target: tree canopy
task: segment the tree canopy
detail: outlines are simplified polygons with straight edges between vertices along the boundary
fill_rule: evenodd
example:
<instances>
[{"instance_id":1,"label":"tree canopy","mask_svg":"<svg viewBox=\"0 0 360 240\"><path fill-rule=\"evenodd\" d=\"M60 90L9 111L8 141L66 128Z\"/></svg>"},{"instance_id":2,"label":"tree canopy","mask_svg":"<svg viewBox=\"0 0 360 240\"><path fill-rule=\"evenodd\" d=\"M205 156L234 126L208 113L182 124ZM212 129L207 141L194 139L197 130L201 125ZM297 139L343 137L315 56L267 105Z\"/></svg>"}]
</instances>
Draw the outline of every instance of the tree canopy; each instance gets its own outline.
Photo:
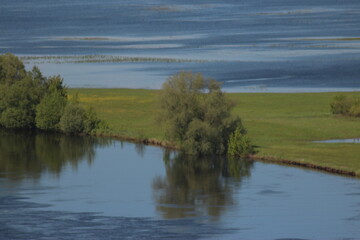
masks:
<instances>
[{"instance_id":1,"label":"tree canopy","mask_svg":"<svg viewBox=\"0 0 360 240\"><path fill-rule=\"evenodd\" d=\"M161 122L165 125L166 131L166 136L171 140L179 143L183 151L193 155L221 155L226 153L230 134L234 132L236 128L241 129L241 134L246 134L246 130L243 126L240 118L230 115L234 105L221 90L220 83L212 79L205 79L201 73L195 74L191 72L181 72L172 76L163 84L159 99L161 112L160 117Z\"/></svg>"},{"instance_id":2,"label":"tree canopy","mask_svg":"<svg viewBox=\"0 0 360 240\"><path fill-rule=\"evenodd\" d=\"M69 103L67 96L67 88L63 85L63 80L60 76L44 77L39 69L35 67L30 71L26 71L23 63L15 56L11 54L0 55L0 127L14 129L23 129L36 128L44 130L61 131L68 133L78 133L82 132L89 133L101 125L106 126L97 118L96 113L92 110L86 110L78 104L76 106ZM74 113L74 106L76 109L76 113L80 112L80 115L68 116ZM62 119L66 119L66 128L64 126Z\"/></svg>"}]
</instances>

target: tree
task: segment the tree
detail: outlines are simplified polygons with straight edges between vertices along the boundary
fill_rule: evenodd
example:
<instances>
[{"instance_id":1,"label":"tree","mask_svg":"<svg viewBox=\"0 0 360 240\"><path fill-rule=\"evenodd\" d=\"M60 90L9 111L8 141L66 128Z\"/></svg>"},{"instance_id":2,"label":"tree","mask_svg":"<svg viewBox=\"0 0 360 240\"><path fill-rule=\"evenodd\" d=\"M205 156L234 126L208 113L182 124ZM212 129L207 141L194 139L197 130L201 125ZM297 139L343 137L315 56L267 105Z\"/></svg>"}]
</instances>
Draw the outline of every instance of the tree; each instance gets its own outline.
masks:
<instances>
[{"instance_id":1,"label":"tree","mask_svg":"<svg viewBox=\"0 0 360 240\"><path fill-rule=\"evenodd\" d=\"M99 119L93 109L85 110L76 99L68 104L67 95L67 89L63 84L63 80L60 76L44 77L39 69L35 67L30 71L26 71L24 66L20 59L11 54L0 55L0 127L16 129L38 128L44 130L62 130L67 133L90 133L95 129L100 129L104 130L108 129L107 124Z\"/></svg>"},{"instance_id":2,"label":"tree","mask_svg":"<svg viewBox=\"0 0 360 240\"><path fill-rule=\"evenodd\" d=\"M62 84L63 80L59 76L55 76L48 79L46 83L48 89L46 95L36 107L36 127L40 129L47 130L59 130L59 123L62 116L67 102L67 98L66 89Z\"/></svg>"},{"instance_id":3,"label":"tree","mask_svg":"<svg viewBox=\"0 0 360 240\"><path fill-rule=\"evenodd\" d=\"M211 79L205 79L200 73L196 74L189 72L181 72L171 77L163 84L159 99L161 112L160 117L161 122L165 124L166 132L166 136L171 140L179 143L183 151L195 155L221 155L226 153L229 135L234 131L238 125L242 126L240 118L231 116L231 111L234 105L221 90L219 83Z\"/></svg>"},{"instance_id":4,"label":"tree","mask_svg":"<svg viewBox=\"0 0 360 240\"><path fill-rule=\"evenodd\" d=\"M19 58L18 58L12 54L8 53L7 54L1 55L0 56L0 84L11 85L18 81L22 79L26 76L26 71L24 65Z\"/></svg>"},{"instance_id":5,"label":"tree","mask_svg":"<svg viewBox=\"0 0 360 240\"><path fill-rule=\"evenodd\" d=\"M33 128L35 125L35 112L36 106L40 101L42 93L41 86L37 84L29 77L25 77L25 78L17 81L11 85L6 87L1 88L0 97L0 125L6 128Z\"/></svg>"}]
</instances>

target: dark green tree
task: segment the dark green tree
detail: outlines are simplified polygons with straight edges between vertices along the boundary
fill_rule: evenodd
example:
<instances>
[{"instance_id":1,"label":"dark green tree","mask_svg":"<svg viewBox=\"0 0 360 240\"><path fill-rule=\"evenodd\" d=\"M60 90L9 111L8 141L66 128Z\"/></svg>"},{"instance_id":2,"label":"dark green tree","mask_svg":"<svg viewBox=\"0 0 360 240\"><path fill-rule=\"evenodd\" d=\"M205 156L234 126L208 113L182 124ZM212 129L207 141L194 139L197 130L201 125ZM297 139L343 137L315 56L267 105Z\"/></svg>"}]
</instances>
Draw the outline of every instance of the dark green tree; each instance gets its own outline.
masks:
<instances>
[{"instance_id":1,"label":"dark green tree","mask_svg":"<svg viewBox=\"0 0 360 240\"><path fill-rule=\"evenodd\" d=\"M27 74L23 63L22 63L20 59L13 55L14 54L6 53L8 54L0 55L0 84L11 85L18 81L23 79Z\"/></svg>"},{"instance_id":2,"label":"dark green tree","mask_svg":"<svg viewBox=\"0 0 360 240\"><path fill-rule=\"evenodd\" d=\"M60 76L50 77L46 84L48 89L46 95L36 107L36 127L40 129L47 130L58 130L60 129L59 125L60 119L63 114L65 106L66 106L67 100L66 88L62 84L63 81Z\"/></svg>"}]
</instances>

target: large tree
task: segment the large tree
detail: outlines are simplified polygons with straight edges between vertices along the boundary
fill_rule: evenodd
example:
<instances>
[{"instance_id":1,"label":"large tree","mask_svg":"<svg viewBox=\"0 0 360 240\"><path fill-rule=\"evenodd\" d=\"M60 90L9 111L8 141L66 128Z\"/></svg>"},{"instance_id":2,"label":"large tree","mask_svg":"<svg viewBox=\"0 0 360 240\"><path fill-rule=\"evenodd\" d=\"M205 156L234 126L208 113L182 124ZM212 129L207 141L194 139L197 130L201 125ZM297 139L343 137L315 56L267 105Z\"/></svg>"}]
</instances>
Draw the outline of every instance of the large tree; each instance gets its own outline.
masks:
<instances>
[{"instance_id":1,"label":"large tree","mask_svg":"<svg viewBox=\"0 0 360 240\"><path fill-rule=\"evenodd\" d=\"M214 80L204 78L201 73L194 74L190 72L181 72L172 76L163 84L159 99L161 111L160 118L161 122L166 125L166 134L169 139L179 143L183 151L193 155L220 155L226 153L229 136L239 126L242 130L242 134L246 133L239 117L232 117L231 112L235 104L228 99L222 91L218 82Z\"/></svg>"}]
</instances>

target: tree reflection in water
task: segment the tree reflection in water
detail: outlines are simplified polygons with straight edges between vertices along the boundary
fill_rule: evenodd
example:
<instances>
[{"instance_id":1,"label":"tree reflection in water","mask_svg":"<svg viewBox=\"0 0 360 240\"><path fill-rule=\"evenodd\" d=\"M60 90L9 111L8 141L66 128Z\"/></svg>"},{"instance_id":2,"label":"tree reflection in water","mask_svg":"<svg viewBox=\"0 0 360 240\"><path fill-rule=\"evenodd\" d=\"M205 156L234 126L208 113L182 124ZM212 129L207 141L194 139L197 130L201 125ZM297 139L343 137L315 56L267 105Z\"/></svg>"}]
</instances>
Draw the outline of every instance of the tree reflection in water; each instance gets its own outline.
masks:
<instances>
[{"instance_id":1,"label":"tree reflection in water","mask_svg":"<svg viewBox=\"0 0 360 240\"><path fill-rule=\"evenodd\" d=\"M240 184L243 178L249 176L252 165L252 161L241 159L228 159L215 157L209 158L198 158L181 154L173 154L168 151L164 152L164 161L166 169L166 177L155 177L152 185L155 199L157 203L157 211L166 219L181 218L197 216L202 216L211 217L212 220L217 220L228 206L234 205L233 192Z\"/></svg>"},{"instance_id":2,"label":"tree reflection in water","mask_svg":"<svg viewBox=\"0 0 360 240\"><path fill-rule=\"evenodd\" d=\"M65 166L70 165L75 169L81 161L87 161L90 165L93 161L95 156L95 146L111 145L111 140L107 139L88 137L76 136L72 136L61 134L55 134L28 132L22 132L4 131L0 130L0 177L5 177L12 180L19 180L25 178L39 178L42 172L46 171L52 174L59 175Z\"/></svg>"}]
</instances>

